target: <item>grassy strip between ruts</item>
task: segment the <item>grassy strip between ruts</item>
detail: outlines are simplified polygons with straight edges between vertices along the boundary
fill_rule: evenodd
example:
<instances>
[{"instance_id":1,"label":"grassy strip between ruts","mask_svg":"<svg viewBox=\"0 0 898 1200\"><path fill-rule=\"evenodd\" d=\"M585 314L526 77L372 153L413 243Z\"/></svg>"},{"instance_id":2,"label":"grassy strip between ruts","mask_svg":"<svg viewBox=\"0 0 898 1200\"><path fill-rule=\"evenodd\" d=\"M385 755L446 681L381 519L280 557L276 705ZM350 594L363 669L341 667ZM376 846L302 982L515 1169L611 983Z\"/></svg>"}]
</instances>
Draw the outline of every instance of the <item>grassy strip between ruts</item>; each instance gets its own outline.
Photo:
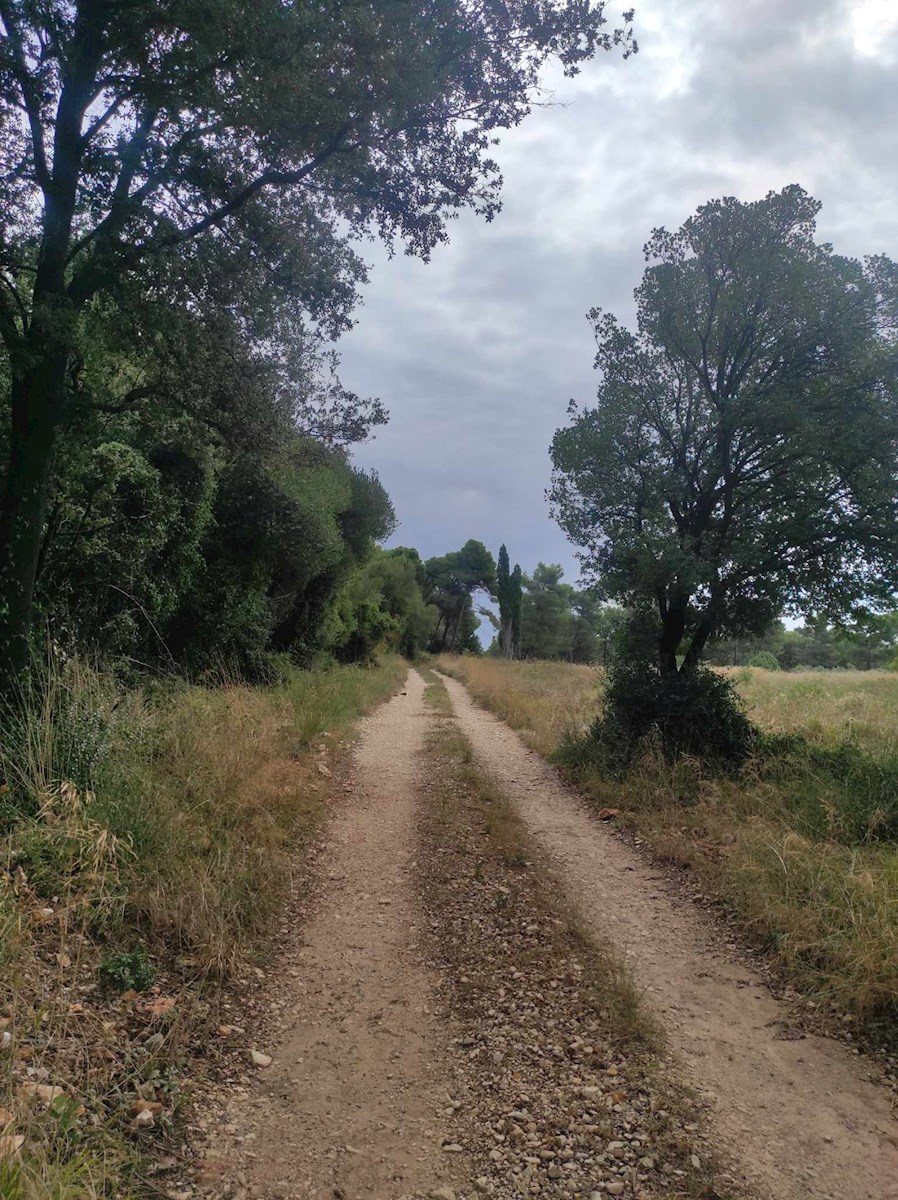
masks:
<instances>
[{"instance_id":1,"label":"grassy strip between ruts","mask_svg":"<svg viewBox=\"0 0 898 1200\"><path fill-rule=\"evenodd\" d=\"M777 673L744 669L733 674L755 721L778 735L803 732L806 740L782 738L779 752L751 763L736 779L714 778L692 759L671 764L647 752L621 781L610 778L592 757L583 734L600 709L600 675L593 673L590 688L584 687L582 669L558 663L531 664L447 658L439 665L467 684L476 700L507 720L534 749L555 759L578 789L598 807L621 810L619 820L637 831L658 858L692 870L702 891L722 899L751 940L766 952L788 988L798 988L809 1007L849 1032L856 1024L887 1049L893 1047L898 1009L898 845L877 835L876 822L887 818L882 799L898 762L892 719L898 703L898 678L884 673Z\"/></svg>"},{"instance_id":2,"label":"grassy strip between ruts","mask_svg":"<svg viewBox=\"0 0 898 1200\"><path fill-rule=\"evenodd\" d=\"M375 669L341 668L319 673L290 672L275 688L167 686L150 695L118 688L112 680L71 661L56 667L23 720L2 739L5 831L0 844L0 1192L4 1200L89 1200L167 1194L146 1170L177 1138L175 1123L210 1036L219 1038L218 982L227 979L269 929L308 841L324 819L333 770L355 717L398 688L406 665L392 658Z\"/></svg>"},{"instance_id":3,"label":"grassy strip between ruts","mask_svg":"<svg viewBox=\"0 0 898 1200\"><path fill-rule=\"evenodd\" d=\"M579 927L523 827L495 784L474 765L469 745L454 722L440 721L430 734L427 793L418 859L420 888L442 981L440 999L455 1029L464 1099L454 1098L451 1135L476 1163L478 1192L496 1196L636 1197L732 1195L733 1180L716 1171L704 1139L700 1105L671 1079L661 1061L661 1035L644 1008L625 967L610 948L596 945ZM439 683L430 685L428 696L445 713Z\"/></svg>"}]
</instances>

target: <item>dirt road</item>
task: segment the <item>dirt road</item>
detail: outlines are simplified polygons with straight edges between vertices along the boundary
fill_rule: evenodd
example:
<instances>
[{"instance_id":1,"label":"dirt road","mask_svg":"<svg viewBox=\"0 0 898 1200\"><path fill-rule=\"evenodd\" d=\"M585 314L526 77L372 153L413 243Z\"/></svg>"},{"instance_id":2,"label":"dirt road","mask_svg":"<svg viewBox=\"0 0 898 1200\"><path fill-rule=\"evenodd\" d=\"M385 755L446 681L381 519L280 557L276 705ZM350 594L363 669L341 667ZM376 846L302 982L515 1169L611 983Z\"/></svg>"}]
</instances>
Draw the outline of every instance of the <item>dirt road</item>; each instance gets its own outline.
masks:
<instances>
[{"instance_id":1,"label":"dirt road","mask_svg":"<svg viewBox=\"0 0 898 1200\"><path fill-rule=\"evenodd\" d=\"M766 1200L896 1200L898 1196L898 1124L891 1114L889 1093L865 1079L865 1065L838 1043L817 1037L795 1038L788 1011L772 997L760 978L728 951L715 927L669 889L664 877L595 820L546 763L526 747L514 731L475 705L460 682L445 678L455 710L479 762L492 773L553 862L559 880L592 932L620 948L667 1030L669 1044L683 1064L686 1080L712 1100L716 1132L723 1147Z\"/></svg>"},{"instance_id":2,"label":"dirt road","mask_svg":"<svg viewBox=\"0 0 898 1200\"><path fill-rule=\"evenodd\" d=\"M235 1105L208 1157L222 1161L222 1188L242 1179L246 1184L214 1195L305 1198L428 1196L458 1176L471 1174L459 1155L441 1150L440 1126L451 1072L442 1030L431 1012L433 982L423 964L410 885L410 859L415 843L415 814L427 716L421 677L412 670L404 690L362 723L351 779L351 796L332 826L325 888L318 910L281 972L291 978L282 1043L271 1049L273 1064L258 1071L256 1095Z\"/></svg>"},{"instance_id":3,"label":"dirt road","mask_svg":"<svg viewBox=\"0 0 898 1200\"><path fill-rule=\"evenodd\" d=\"M434 763L426 737L437 719L425 706L423 679L411 670L405 691L381 707L361 728L348 790L331 823L321 893L313 916L288 934L272 998L270 1043L216 1118L199 1183L204 1194L234 1200L342 1200L498 1196L644 1196L658 1194L638 1112L629 1123L627 1104L645 1101L652 1084L633 1080L609 1096L629 1133L617 1134L598 1124L558 1124L559 1137L544 1145L532 1113L499 1111L500 1120L477 1132L454 1123L460 1097L478 1092L464 1069L484 1072L479 1094L498 1096L505 1045L541 1064L557 1061L579 1086L584 1076L558 1035L514 1015L523 1003L533 1009L521 963L533 938L526 920L503 930L496 979L478 980L485 1019L499 1030L483 1056L477 1034L452 1038L458 1018L432 966L433 926L455 903L449 890L443 911L422 916L420 821ZM474 705L460 683L445 680L461 728L538 843L587 933L623 952L667 1033L676 1073L710 1102L709 1128L685 1125L719 1145L737 1177L750 1179L760 1200L898 1200L898 1131L886 1091L865 1078L865 1064L836 1042L796 1034L787 1012L721 938L720 931L670 888L664 877L601 825L512 730ZM506 1134L522 1137L527 1171L502 1177ZM471 910L471 928L485 928L510 894L484 891L493 909ZM479 1133L498 1139L486 1165L475 1157ZM554 989L568 964L544 964ZM516 1088L525 1091L535 1075L515 1069ZM598 1184L582 1193L576 1180L591 1171ZM629 1175L615 1154L643 1160ZM577 1096L606 1094L593 1084L572 1089ZM460 1143L447 1147L449 1129L461 1130ZM682 1194L685 1174L674 1173L674 1193ZM497 1178L497 1187L477 1174L488 1170ZM547 1087L563 1094L559 1075Z\"/></svg>"}]
</instances>

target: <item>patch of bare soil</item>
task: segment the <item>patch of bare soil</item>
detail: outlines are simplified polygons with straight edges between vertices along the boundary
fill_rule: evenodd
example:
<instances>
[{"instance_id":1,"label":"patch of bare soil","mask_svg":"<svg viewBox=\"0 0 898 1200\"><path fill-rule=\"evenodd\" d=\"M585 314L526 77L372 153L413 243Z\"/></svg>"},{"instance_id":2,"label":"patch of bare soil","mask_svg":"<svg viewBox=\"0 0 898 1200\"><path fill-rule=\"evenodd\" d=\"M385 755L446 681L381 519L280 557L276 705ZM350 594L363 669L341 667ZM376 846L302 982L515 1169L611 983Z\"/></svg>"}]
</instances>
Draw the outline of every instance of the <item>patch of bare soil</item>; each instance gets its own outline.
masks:
<instances>
[{"instance_id":1,"label":"patch of bare soil","mask_svg":"<svg viewBox=\"0 0 898 1200\"><path fill-rule=\"evenodd\" d=\"M537 841L554 863L556 878L581 915L586 929L618 946L662 1022L670 1045L682 1062L685 1077L712 1105L720 1146L768 1200L896 1200L898 1196L898 1128L888 1092L866 1076L870 1069L839 1043L796 1031L788 1009L771 996L759 975L725 944L714 925L673 893L664 876L601 825L544 761L528 749L510 728L473 704L462 684L445 678L461 726L481 764L496 778Z\"/></svg>"},{"instance_id":2,"label":"patch of bare soil","mask_svg":"<svg viewBox=\"0 0 898 1200\"><path fill-rule=\"evenodd\" d=\"M315 915L286 950L277 972L285 979L271 1045L260 1046L245 1083L217 1119L217 1133L207 1149L201 1185L214 1196L329 1200L440 1195L460 1175L469 1175L464 1155L443 1150L449 1052L431 1003L434 981L425 966L410 881L419 774L427 718L420 675L410 671L406 689L362 722L344 809L334 819L322 874L324 886Z\"/></svg>"},{"instance_id":3,"label":"patch of bare soil","mask_svg":"<svg viewBox=\"0 0 898 1200\"><path fill-rule=\"evenodd\" d=\"M528 1197L641 1198L732 1195L734 1181L711 1162L701 1106L671 1079L657 1058L659 1039L617 957L578 930L521 821L502 796L495 781L470 765L468 745L454 722L441 722L431 736L426 804L422 806L419 884L442 982L437 996L450 1021L464 1086L457 1089L456 1110L449 1118L450 1133L475 1162L475 1191L498 1199Z\"/></svg>"}]
</instances>

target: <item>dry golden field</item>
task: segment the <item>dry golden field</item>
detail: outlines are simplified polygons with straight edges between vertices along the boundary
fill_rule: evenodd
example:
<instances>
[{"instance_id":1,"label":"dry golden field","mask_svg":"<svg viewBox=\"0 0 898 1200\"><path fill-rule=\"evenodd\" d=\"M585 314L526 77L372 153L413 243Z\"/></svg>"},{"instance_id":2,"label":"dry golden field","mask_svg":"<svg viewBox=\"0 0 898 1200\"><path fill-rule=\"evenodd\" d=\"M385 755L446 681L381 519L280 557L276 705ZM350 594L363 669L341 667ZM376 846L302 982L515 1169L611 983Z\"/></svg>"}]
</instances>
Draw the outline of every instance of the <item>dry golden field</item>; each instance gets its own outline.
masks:
<instances>
[{"instance_id":1,"label":"dry golden field","mask_svg":"<svg viewBox=\"0 0 898 1200\"><path fill-rule=\"evenodd\" d=\"M772 733L798 733L829 744L850 738L874 754L898 754L898 671L810 671L776 672L753 668L731 668L721 671L734 682L755 722ZM556 749L565 731L583 731L601 710L602 669L549 661L507 662L501 659L442 656L438 665L462 680L483 704L510 722L542 754Z\"/></svg>"},{"instance_id":2,"label":"dry golden field","mask_svg":"<svg viewBox=\"0 0 898 1200\"><path fill-rule=\"evenodd\" d=\"M601 672L593 667L546 661L527 662L443 655L436 660L438 667L462 680L477 700L519 731L531 747L546 755L554 751L568 732L583 733L598 713L600 702Z\"/></svg>"}]
</instances>

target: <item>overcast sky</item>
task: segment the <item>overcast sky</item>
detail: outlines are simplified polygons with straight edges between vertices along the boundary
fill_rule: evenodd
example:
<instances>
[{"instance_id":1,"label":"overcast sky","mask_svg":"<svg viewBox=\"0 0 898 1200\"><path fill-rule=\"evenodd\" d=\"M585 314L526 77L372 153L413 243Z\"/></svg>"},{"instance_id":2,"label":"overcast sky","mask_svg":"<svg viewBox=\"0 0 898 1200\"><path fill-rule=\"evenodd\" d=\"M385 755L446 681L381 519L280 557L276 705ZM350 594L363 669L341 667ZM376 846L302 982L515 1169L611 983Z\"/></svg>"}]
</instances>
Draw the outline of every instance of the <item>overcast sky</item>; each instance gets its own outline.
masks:
<instances>
[{"instance_id":1,"label":"overcast sky","mask_svg":"<svg viewBox=\"0 0 898 1200\"><path fill-rule=\"evenodd\" d=\"M823 202L819 231L843 254L898 253L898 0L634 0L640 54L626 62L605 54L573 80L551 77L558 105L537 111L504 137L498 155L505 178L503 213L490 226L468 216L452 224L450 244L438 250L429 264L368 254L374 267L356 329L341 343L344 382L358 392L379 395L391 411L391 423L355 456L380 472L402 522L392 543L416 546L425 557L457 548L470 536L482 540L495 554L503 540L526 573L540 560L563 563L570 583L578 577L574 551L549 517L544 495L549 479L548 446L572 396L582 403L594 397L593 340L584 313L595 304L632 321L633 291L643 271L642 246L654 226L676 227L704 200L727 194L751 200L796 181Z\"/></svg>"}]
</instances>

